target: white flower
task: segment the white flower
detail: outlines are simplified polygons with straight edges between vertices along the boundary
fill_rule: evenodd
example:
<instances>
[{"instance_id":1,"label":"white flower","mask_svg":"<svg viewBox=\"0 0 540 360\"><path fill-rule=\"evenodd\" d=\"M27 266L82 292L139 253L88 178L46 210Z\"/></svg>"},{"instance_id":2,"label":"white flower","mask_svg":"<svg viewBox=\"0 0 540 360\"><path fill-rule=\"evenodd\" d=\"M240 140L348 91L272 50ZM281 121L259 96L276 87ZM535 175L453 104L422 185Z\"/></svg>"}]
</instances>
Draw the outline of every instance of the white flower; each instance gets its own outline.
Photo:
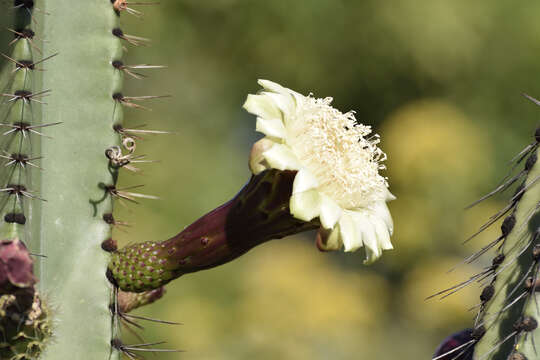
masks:
<instances>
[{"instance_id":1,"label":"white flower","mask_svg":"<svg viewBox=\"0 0 540 360\"><path fill-rule=\"evenodd\" d=\"M259 94L248 96L244 109L257 116L256 130L267 135L253 146L250 158L250 168L254 175L271 168L281 170L297 170L290 205L291 215L306 222L318 217L321 225L318 235L318 246L324 250L337 250L343 247L345 251L354 251L364 246L366 253L365 263L370 263L380 257L383 250L393 249L390 240L393 230L393 224L386 202L396 198L389 192L386 179L379 174L379 170L385 169L383 162L387 157L377 146L380 140L378 135L371 135L371 127L360 124L355 119L354 112L342 113L330 106L332 98L318 99L311 96L305 96L267 80L258 80L263 89Z\"/></svg>"}]
</instances>

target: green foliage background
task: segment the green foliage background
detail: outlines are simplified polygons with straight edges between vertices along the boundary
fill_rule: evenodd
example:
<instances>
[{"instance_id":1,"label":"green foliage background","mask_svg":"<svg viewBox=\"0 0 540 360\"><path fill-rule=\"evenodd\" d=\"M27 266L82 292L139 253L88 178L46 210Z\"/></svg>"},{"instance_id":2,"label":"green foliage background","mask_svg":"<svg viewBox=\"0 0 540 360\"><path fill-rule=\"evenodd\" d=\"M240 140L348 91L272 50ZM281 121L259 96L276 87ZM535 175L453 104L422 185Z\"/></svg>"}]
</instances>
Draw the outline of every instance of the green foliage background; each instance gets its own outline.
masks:
<instances>
[{"instance_id":1,"label":"green foliage background","mask_svg":"<svg viewBox=\"0 0 540 360\"><path fill-rule=\"evenodd\" d=\"M145 191L163 198L140 206L117 207L117 219L131 222L131 227L118 229L115 236L123 243L168 238L211 209L231 198L249 178L247 159L250 146L259 136L254 131L255 119L240 108L247 94L258 90L256 78L267 78L303 93L335 98L334 105L343 111L354 109L360 122L373 125L382 138L382 147L389 156L387 173L392 191L399 199L389 205L395 221L394 251L387 252L375 266L364 267L362 254L320 254L313 245L314 233L265 244L233 263L214 270L188 275L169 285L166 299L137 313L185 323L182 327L146 326L145 341L168 340L168 346L187 350L184 354L159 354L160 359L356 359L428 359L443 337L470 325L474 313L467 310L479 302L477 285L443 301L423 301L426 296L466 278L491 260L446 273L469 253L497 235L496 227L464 247L459 244L500 207L503 199L495 199L465 213L462 207L496 185L506 172L509 159L531 140L540 109L520 96L521 91L540 97L540 21L540 4L536 1L481 1L273 0L164 0L160 6L146 6L144 20L123 15L125 33L153 38L150 48L129 48L130 63L168 64L169 69L152 72L149 80L129 80L126 95L174 94L174 100L152 103L153 112L127 110L128 124L175 131L173 135L155 137L139 142L139 151L162 163L145 166L143 175L122 174L123 185L146 184ZM9 24L5 11L1 22Z\"/></svg>"}]
</instances>

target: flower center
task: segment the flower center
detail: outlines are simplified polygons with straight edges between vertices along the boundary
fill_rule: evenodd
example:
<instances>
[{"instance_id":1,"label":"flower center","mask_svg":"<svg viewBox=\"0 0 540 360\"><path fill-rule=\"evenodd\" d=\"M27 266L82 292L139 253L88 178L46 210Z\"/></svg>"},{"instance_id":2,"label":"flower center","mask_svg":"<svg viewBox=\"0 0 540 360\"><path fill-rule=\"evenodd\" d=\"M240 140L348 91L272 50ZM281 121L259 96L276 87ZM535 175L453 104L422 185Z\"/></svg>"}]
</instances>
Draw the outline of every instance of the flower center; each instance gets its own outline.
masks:
<instances>
[{"instance_id":1,"label":"flower center","mask_svg":"<svg viewBox=\"0 0 540 360\"><path fill-rule=\"evenodd\" d=\"M376 146L380 142L379 136L375 134L368 137L371 133L371 127L360 124L355 119L354 112L349 112L344 114L330 106L333 98L318 99L308 96L298 106L293 120L287 128L287 141L301 162L319 181L319 191L330 197L342 207L350 209L361 207L365 207L374 202L384 200L386 195L387 181L378 172L386 167L380 163L386 159L386 154Z\"/></svg>"}]
</instances>

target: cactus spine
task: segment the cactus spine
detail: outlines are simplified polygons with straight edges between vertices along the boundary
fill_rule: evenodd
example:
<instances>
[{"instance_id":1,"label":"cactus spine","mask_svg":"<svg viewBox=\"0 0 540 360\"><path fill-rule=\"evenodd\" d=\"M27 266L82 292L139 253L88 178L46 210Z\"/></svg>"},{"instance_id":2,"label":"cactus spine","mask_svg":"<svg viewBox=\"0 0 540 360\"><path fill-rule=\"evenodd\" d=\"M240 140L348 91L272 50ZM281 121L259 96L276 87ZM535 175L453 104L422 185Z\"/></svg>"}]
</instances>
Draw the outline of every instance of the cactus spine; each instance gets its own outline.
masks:
<instances>
[{"instance_id":1,"label":"cactus spine","mask_svg":"<svg viewBox=\"0 0 540 360\"><path fill-rule=\"evenodd\" d=\"M540 176L540 166L537 162L538 154L537 143L532 145L532 150L525 163L525 168L521 173L526 179L516 192L509 204L512 210L503 223L498 258L503 260L494 272L491 284L484 288L481 298L482 306L475 325L476 329L482 328L483 335L476 346L474 360L492 359L538 359L536 344L540 344L540 332L537 328L537 321L540 317L537 294L540 289L536 285L539 272L538 262L540 258L539 238L540 222L537 214L540 195L540 187L536 184Z\"/></svg>"}]
</instances>

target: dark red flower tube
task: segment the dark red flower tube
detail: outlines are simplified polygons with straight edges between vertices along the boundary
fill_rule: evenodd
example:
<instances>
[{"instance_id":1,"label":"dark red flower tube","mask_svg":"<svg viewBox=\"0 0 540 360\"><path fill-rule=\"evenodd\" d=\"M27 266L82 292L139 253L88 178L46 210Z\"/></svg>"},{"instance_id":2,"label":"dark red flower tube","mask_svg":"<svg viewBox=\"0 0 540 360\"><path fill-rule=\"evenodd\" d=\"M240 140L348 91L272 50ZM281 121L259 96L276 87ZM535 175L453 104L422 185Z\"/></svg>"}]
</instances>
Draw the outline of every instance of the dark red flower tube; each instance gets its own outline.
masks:
<instances>
[{"instance_id":1,"label":"dark red flower tube","mask_svg":"<svg viewBox=\"0 0 540 360\"><path fill-rule=\"evenodd\" d=\"M296 171L269 170L252 177L248 184L230 201L200 218L176 236L164 242L146 242L129 246L114 253L108 269L110 279L123 291L140 292L155 289L185 274L215 267L233 260L242 255L254 247L267 241L280 238L297 233L318 228L318 222L306 222L296 219L290 214L289 203Z\"/></svg>"}]
</instances>

